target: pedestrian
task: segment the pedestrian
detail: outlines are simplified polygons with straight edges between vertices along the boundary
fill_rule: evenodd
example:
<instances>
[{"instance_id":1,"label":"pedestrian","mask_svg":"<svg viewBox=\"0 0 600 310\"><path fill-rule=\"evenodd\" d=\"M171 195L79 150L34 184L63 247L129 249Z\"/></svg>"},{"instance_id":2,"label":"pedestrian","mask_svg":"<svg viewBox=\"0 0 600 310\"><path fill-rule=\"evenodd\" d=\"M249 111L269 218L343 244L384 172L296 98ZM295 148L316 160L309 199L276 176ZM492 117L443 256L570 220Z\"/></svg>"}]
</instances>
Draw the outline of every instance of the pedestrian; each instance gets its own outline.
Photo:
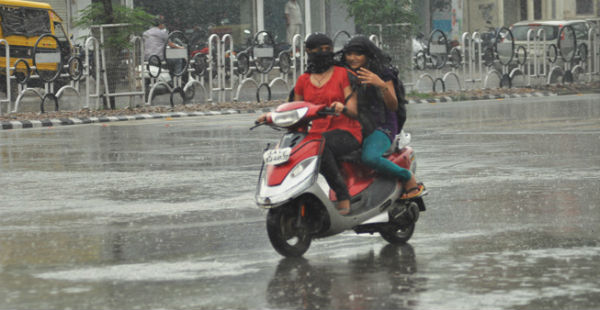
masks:
<instances>
[{"instance_id":1,"label":"pedestrian","mask_svg":"<svg viewBox=\"0 0 600 310\"><path fill-rule=\"evenodd\" d=\"M285 6L286 28L287 40L290 45L294 44L293 43L293 38L296 34L300 34L302 25L303 24L302 19L301 9L299 5L296 0L288 0Z\"/></svg>"},{"instance_id":2,"label":"pedestrian","mask_svg":"<svg viewBox=\"0 0 600 310\"><path fill-rule=\"evenodd\" d=\"M367 37L358 35L352 38L345 46L342 51L342 63L356 76L353 88L357 93L358 118L362 127L363 140L361 158L362 162L380 173L394 177L401 181L404 187L403 199L415 198L423 192L425 186L417 183L414 175L408 170L397 165L383 156L390 146L396 135L400 130L399 126L403 126L404 118L399 123L397 110L403 108L403 102L399 102L394 83L395 74L390 68L390 58Z\"/></svg>"},{"instance_id":3,"label":"pedestrian","mask_svg":"<svg viewBox=\"0 0 600 310\"><path fill-rule=\"evenodd\" d=\"M156 55L161 61L165 61L164 55L166 46L177 49L184 49L185 47L176 44L169 40L169 34L166 30L165 22L163 16L158 16L154 21L154 26L147 30L143 33L144 47L144 58L147 62L151 56ZM170 71L179 72L183 69L184 59L170 59L167 60ZM172 77L174 72L170 72Z\"/></svg>"},{"instance_id":4,"label":"pedestrian","mask_svg":"<svg viewBox=\"0 0 600 310\"><path fill-rule=\"evenodd\" d=\"M146 61L153 55L158 56L161 61L164 60L164 50L166 44L171 48L185 48L169 41L169 34L166 28L163 16L158 16L154 21L154 25L143 33L144 45L144 58Z\"/></svg>"}]
</instances>

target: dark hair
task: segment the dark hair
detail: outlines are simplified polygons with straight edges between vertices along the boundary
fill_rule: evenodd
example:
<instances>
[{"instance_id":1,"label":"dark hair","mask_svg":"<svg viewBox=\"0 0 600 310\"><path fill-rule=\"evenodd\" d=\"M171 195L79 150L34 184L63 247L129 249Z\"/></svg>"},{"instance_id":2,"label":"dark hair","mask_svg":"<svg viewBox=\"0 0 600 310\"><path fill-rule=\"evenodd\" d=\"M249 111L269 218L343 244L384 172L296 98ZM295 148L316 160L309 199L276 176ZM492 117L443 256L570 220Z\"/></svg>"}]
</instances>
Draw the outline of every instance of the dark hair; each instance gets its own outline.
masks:
<instances>
[{"instance_id":1,"label":"dark hair","mask_svg":"<svg viewBox=\"0 0 600 310\"><path fill-rule=\"evenodd\" d=\"M158 17L157 15L153 21L153 25L155 26L158 26L165 23L164 21L164 17L160 15L158 15Z\"/></svg>"},{"instance_id":2,"label":"dark hair","mask_svg":"<svg viewBox=\"0 0 600 310\"><path fill-rule=\"evenodd\" d=\"M343 65L347 67L347 64L345 58L345 53L354 52L367 56L367 63L365 67L371 71L379 75L383 72L385 68L389 67L392 58L385 53L364 35L356 35L345 45L341 52L341 58L340 60Z\"/></svg>"}]
</instances>

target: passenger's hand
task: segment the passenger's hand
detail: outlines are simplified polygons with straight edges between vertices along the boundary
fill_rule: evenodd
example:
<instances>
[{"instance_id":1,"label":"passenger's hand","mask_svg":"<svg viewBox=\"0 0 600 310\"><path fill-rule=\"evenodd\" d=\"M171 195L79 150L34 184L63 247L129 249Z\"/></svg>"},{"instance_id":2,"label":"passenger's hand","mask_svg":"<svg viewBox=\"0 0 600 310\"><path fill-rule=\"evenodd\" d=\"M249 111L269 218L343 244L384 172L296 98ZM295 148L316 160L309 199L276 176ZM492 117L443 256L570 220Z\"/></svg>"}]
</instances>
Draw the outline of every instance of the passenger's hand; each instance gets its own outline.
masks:
<instances>
[{"instance_id":1,"label":"passenger's hand","mask_svg":"<svg viewBox=\"0 0 600 310\"><path fill-rule=\"evenodd\" d=\"M357 73L360 80L362 84L369 84L377 87L382 88L386 87L385 83L378 75L363 67L359 68L359 69Z\"/></svg>"}]
</instances>

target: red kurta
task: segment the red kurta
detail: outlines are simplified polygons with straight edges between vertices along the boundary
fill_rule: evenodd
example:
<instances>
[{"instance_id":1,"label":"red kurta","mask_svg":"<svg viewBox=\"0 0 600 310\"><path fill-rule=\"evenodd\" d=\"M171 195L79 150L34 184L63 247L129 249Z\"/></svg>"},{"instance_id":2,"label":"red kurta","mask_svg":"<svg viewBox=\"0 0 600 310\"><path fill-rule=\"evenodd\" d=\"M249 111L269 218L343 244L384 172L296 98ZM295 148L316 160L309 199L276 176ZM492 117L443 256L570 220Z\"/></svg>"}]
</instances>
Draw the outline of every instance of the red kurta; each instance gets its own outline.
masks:
<instances>
[{"instance_id":1,"label":"red kurta","mask_svg":"<svg viewBox=\"0 0 600 310\"><path fill-rule=\"evenodd\" d=\"M336 101L344 103L345 99L344 92L344 88L350 86L350 82L348 78L346 69L342 67L334 66L334 71L331 77L325 84L320 87L315 86L310 80L310 74L306 73L302 74L298 79L294 90L296 94L301 95L304 101L319 105L329 105ZM362 141L362 136L360 123L355 119L351 118L344 114L337 116L331 116L314 120L312 122L311 132L318 133L339 129L350 132L357 140L360 144Z\"/></svg>"}]
</instances>

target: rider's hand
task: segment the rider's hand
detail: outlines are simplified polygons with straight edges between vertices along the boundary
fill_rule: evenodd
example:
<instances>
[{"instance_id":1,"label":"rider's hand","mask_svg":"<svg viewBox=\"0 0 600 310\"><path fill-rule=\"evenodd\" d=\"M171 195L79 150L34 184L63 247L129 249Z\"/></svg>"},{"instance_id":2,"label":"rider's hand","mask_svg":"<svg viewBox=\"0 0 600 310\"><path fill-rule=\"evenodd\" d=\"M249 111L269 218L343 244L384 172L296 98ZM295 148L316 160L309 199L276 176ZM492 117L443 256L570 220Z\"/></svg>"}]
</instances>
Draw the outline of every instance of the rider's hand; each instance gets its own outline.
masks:
<instances>
[{"instance_id":1,"label":"rider's hand","mask_svg":"<svg viewBox=\"0 0 600 310\"><path fill-rule=\"evenodd\" d=\"M270 112L263 114L257 118L256 123L263 123L267 122L267 121L270 117Z\"/></svg>"},{"instance_id":2,"label":"rider's hand","mask_svg":"<svg viewBox=\"0 0 600 310\"><path fill-rule=\"evenodd\" d=\"M330 108L333 108L336 114L340 114L344 112L345 106L344 104L338 101L334 101L330 106Z\"/></svg>"},{"instance_id":3,"label":"rider's hand","mask_svg":"<svg viewBox=\"0 0 600 310\"><path fill-rule=\"evenodd\" d=\"M386 87L385 83L378 75L363 67L362 67L358 70L357 74L362 84L369 84L380 88L384 88Z\"/></svg>"}]
</instances>

